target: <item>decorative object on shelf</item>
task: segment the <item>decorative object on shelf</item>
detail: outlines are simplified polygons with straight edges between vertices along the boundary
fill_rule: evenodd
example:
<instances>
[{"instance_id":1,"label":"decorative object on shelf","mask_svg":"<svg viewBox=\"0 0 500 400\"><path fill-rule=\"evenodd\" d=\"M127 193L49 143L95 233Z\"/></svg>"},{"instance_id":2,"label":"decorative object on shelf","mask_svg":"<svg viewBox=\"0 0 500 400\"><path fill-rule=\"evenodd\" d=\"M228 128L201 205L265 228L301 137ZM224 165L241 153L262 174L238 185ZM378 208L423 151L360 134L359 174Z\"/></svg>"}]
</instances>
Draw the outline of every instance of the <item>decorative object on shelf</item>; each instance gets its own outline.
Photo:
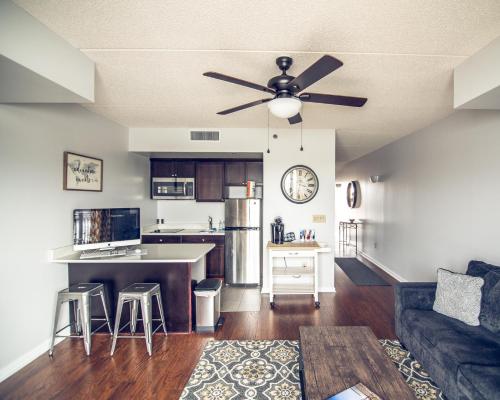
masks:
<instances>
[{"instance_id":1,"label":"decorative object on shelf","mask_svg":"<svg viewBox=\"0 0 500 400\"><path fill-rule=\"evenodd\" d=\"M271 113L279 118L287 118L290 124L302 123L300 112L303 102L307 102L356 107L362 107L366 102L367 98L313 93L299 93L334 71L344 65L341 61L329 55L325 55L296 77L287 74L287 70L291 67L293 61L292 57L283 56L276 58L276 64L282 73L270 79L266 86L261 85L250 82L215 72L207 72L202 75L268 93L274 97L255 101L218 112L219 115L224 115L266 103Z\"/></svg>"},{"instance_id":2,"label":"decorative object on shelf","mask_svg":"<svg viewBox=\"0 0 500 400\"><path fill-rule=\"evenodd\" d=\"M352 181L348 183L347 192L347 203L350 208L358 208L360 205L360 186L358 181Z\"/></svg>"},{"instance_id":3,"label":"decorative object on shelf","mask_svg":"<svg viewBox=\"0 0 500 400\"><path fill-rule=\"evenodd\" d=\"M96 158L69 152L64 152L63 171L63 190L92 191L102 192L103 188L103 160Z\"/></svg>"},{"instance_id":4,"label":"decorative object on shelf","mask_svg":"<svg viewBox=\"0 0 500 400\"><path fill-rule=\"evenodd\" d=\"M317 176L312 169L304 165L295 165L290 168L283 174L281 182L281 189L284 196L290 201L294 203L301 204L308 202L316 196L319 188L319 181Z\"/></svg>"}]
</instances>

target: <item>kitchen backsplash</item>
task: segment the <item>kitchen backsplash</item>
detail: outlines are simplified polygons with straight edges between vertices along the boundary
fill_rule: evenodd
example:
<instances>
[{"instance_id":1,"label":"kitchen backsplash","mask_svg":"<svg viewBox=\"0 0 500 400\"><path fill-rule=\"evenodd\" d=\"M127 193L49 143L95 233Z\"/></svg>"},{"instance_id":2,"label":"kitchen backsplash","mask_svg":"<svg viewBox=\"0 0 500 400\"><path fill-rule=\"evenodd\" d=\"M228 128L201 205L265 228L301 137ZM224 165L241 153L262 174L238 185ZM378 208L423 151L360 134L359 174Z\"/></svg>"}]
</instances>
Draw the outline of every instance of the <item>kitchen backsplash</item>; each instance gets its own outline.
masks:
<instances>
[{"instance_id":1,"label":"kitchen backsplash","mask_svg":"<svg viewBox=\"0 0 500 400\"><path fill-rule=\"evenodd\" d=\"M224 202L199 202L188 200L161 200L157 202L157 218L163 218L169 226L175 225L177 223L182 225L187 224L208 224L208 217L211 216L213 220L214 227L217 227L220 220L224 221Z\"/></svg>"}]
</instances>

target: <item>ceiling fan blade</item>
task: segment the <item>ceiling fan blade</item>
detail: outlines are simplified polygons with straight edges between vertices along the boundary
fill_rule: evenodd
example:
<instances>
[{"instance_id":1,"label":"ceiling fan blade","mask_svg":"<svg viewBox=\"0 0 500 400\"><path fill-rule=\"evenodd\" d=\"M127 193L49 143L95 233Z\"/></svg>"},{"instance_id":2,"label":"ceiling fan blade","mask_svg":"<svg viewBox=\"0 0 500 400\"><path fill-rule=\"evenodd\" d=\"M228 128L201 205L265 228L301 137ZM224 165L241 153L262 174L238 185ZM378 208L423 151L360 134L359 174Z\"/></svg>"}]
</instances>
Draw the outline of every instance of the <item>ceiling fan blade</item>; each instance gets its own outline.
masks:
<instances>
[{"instance_id":1,"label":"ceiling fan blade","mask_svg":"<svg viewBox=\"0 0 500 400\"><path fill-rule=\"evenodd\" d=\"M275 94L275 91L264 86L243 80L218 73L214 72L207 72L202 75L209 77L217 79L231 83L243 86L273 94Z\"/></svg>"},{"instance_id":2,"label":"ceiling fan blade","mask_svg":"<svg viewBox=\"0 0 500 400\"><path fill-rule=\"evenodd\" d=\"M272 100L272 98L270 99L263 99L252 102L245 104L216 113L220 115L225 115L248 108L258 105L268 102Z\"/></svg>"},{"instance_id":3,"label":"ceiling fan blade","mask_svg":"<svg viewBox=\"0 0 500 400\"><path fill-rule=\"evenodd\" d=\"M296 115L289 118L288 119L289 123L292 124L296 124L302 122L302 119L300 113L296 114Z\"/></svg>"},{"instance_id":4,"label":"ceiling fan blade","mask_svg":"<svg viewBox=\"0 0 500 400\"><path fill-rule=\"evenodd\" d=\"M290 82L289 81L288 87L292 87L294 86L298 87L298 91L302 91L314 83L318 81L343 65L341 61L329 55L325 55L313 64Z\"/></svg>"},{"instance_id":5,"label":"ceiling fan blade","mask_svg":"<svg viewBox=\"0 0 500 400\"><path fill-rule=\"evenodd\" d=\"M313 93L302 93L299 97L301 101L308 102L338 105L356 107L361 107L367 102L367 98L356 97L336 95L323 94Z\"/></svg>"}]
</instances>

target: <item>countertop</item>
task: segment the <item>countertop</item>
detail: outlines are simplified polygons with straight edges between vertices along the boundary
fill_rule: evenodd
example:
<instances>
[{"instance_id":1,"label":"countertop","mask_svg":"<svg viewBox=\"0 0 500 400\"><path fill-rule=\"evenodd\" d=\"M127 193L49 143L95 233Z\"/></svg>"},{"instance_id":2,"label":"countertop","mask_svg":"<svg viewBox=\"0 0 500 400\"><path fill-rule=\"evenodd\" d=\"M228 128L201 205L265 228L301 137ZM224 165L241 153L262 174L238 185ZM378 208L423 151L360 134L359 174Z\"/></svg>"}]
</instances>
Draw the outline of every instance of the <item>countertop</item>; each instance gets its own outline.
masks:
<instances>
[{"instance_id":1,"label":"countertop","mask_svg":"<svg viewBox=\"0 0 500 400\"><path fill-rule=\"evenodd\" d=\"M212 236L225 235L225 231L221 230L210 231L207 229L194 229L188 228L190 229L177 228L180 230L176 232L153 232L159 228L143 228L142 235L151 235L168 236L191 235L197 235ZM176 228L166 228L172 230L176 230Z\"/></svg>"},{"instance_id":2,"label":"countertop","mask_svg":"<svg viewBox=\"0 0 500 400\"><path fill-rule=\"evenodd\" d=\"M51 258L51 262L56 263L194 263L198 261L214 248L214 244L197 244L143 244L133 247L145 250L148 254L141 255L121 256L103 257L87 259L80 259L80 252L73 252Z\"/></svg>"}]
</instances>

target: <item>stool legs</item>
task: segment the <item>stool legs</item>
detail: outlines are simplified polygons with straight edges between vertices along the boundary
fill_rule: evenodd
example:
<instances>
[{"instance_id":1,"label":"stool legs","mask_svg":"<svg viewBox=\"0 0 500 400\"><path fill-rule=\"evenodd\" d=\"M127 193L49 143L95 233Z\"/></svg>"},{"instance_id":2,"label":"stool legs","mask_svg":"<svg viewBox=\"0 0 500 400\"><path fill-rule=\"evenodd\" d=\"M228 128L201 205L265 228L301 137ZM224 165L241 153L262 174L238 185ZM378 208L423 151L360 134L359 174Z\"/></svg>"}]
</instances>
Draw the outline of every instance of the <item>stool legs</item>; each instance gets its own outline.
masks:
<instances>
[{"instance_id":1,"label":"stool legs","mask_svg":"<svg viewBox=\"0 0 500 400\"><path fill-rule=\"evenodd\" d=\"M101 289L99 294L100 294L102 305L104 309L105 317L107 325L110 334L111 336L113 332L112 331L111 325L108 312L107 305L105 300L104 291L105 290Z\"/></svg>"},{"instance_id":2,"label":"stool legs","mask_svg":"<svg viewBox=\"0 0 500 400\"><path fill-rule=\"evenodd\" d=\"M138 305L138 300L133 300L131 301L130 302L130 333L135 335L137 323Z\"/></svg>"},{"instance_id":3,"label":"stool legs","mask_svg":"<svg viewBox=\"0 0 500 400\"><path fill-rule=\"evenodd\" d=\"M115 320L115 324L112 343L111 352L111 356L113 355L115 350L117 338L119 333L120 327L120 322L123 306L123 300L121 292L118 297L117 311L116 313Z\"/></svg>"},{"instance_id":4,"label":"stool legs","mask_svg":"<svg viewBox=\"0 0 500 400\"><path fill-rule=\"evenodd\" d=\"M150 356L152 355L152 312L151 295L144 295L141 299L141 310L143 319L144 331L146 343L147 351Z\"/></svg>"},{"instance_id":5,"label":"stool legs","mask_svg":"<svg viewBox=\"0 0 500 400\"><path fill-rule=\"evenodd\" d=\"M79 301L81 304L80 308L81 308L82 319L83 337L85 350L87 355L90 355L91 343L91 336L92 328L91 330L90 307L90 299L88 295L82 295Z\"/></svg>"},{"instance_id":6,"label":"stool legs","mask_svg":"<svg viewBox=\"0 0 500 400\"><path fill-rule=\"evenodd\" d=\"M58 320L59 320L60 308L62 304L59 294L57 296L56 305L56 309L53 326L53 331L50 344L49 355L51 358L53 355L53 350L56 336L57 332Z\"/></svg>"},{"instance_id":7,"label":"stool legs","mask_svg":"<svg viewBox=\"0 0 500 400\"><path fill-rule=\"evenodd\" d=\"M156 297L158 304L161 321L165 335L167 335L167 331L165 321L162 303L161 297L161 293L157 293L156 296Z\"/></svg>"}]
</instances>

